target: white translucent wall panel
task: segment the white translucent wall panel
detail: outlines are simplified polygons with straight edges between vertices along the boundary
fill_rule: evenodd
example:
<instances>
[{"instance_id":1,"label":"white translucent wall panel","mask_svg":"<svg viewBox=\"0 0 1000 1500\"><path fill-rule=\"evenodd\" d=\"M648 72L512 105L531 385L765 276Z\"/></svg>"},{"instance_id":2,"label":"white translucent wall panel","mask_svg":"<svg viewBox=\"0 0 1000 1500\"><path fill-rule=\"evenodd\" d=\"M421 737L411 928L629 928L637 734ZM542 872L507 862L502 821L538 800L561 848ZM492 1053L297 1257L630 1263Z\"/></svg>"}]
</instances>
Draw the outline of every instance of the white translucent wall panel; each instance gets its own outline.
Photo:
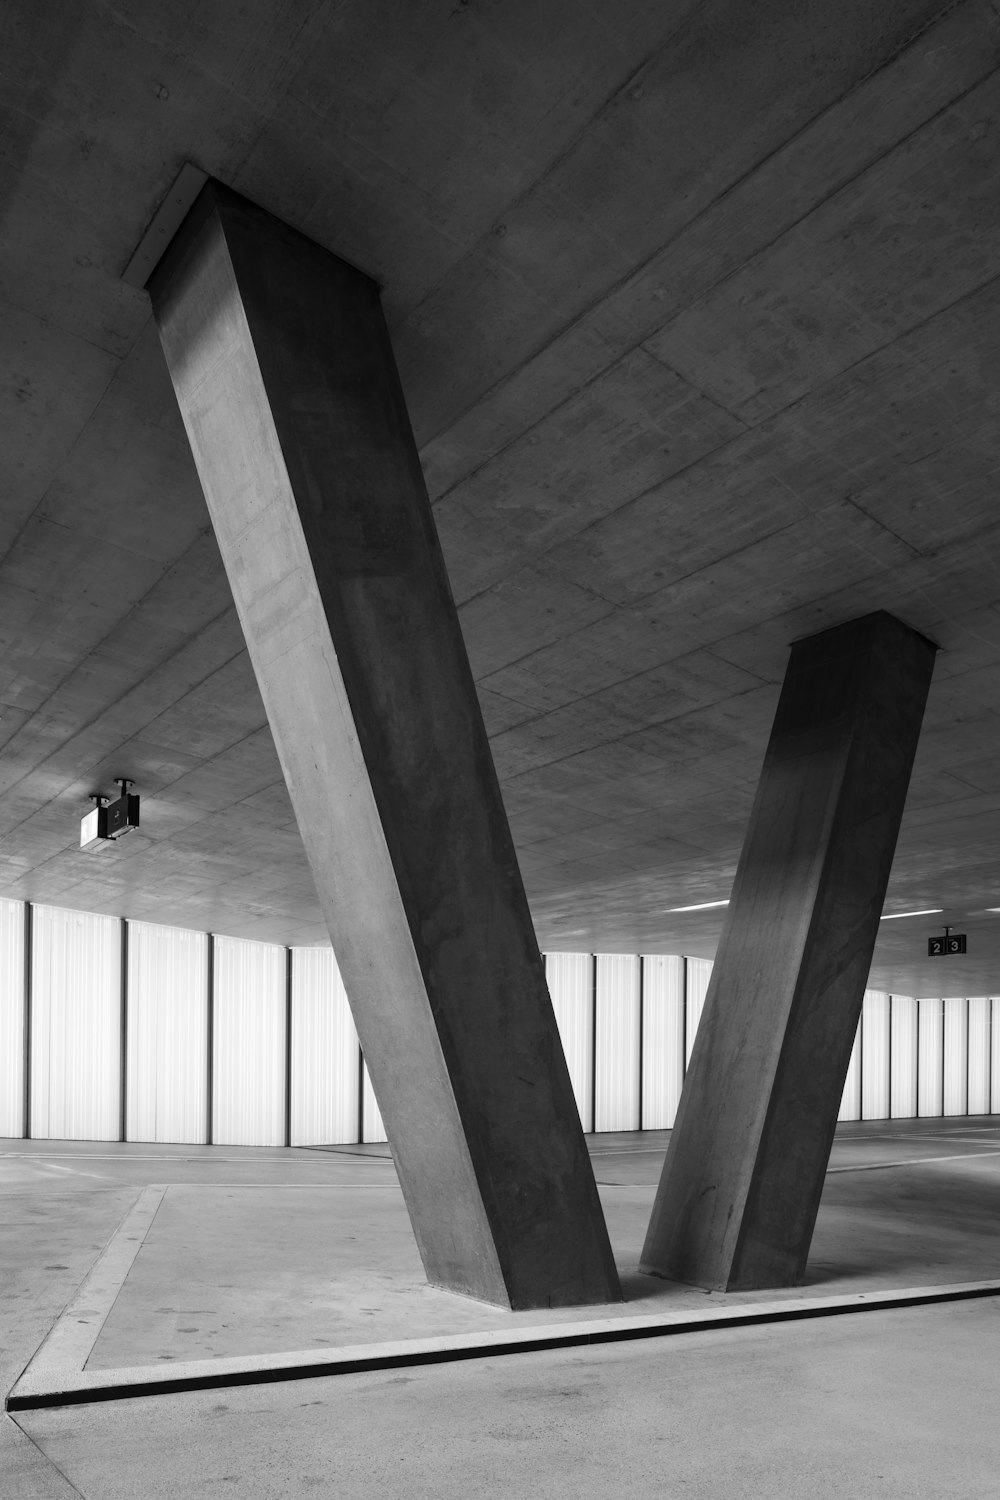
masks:
<instances>
[{"instance_id":1,"label":"white translucent wall panel","mask_svg":"<svg viewBox=\"0 0 1000 1500\"><path fill-rule=\"evenodd\" d=\"M684 1075L684 959L674 955L645 955L643 962L642 1129L673 1128Z\"/></svg>"},{"instance_id":2,"label":"white translucent wall panel","mask_svg":"<svg viewBox=\"0 0 1000 1500\"><path fill-rule=\"evenodd\" d=\"M387 1136L366 1063L363 1070L363 1142L368 1143L386 1142Z\"/></svg>"},{"instance_id":3,"label":"white translucent wall panel","mask_svg":"<svg viewBox=\"0 0 1000 1500\"><path fill-rule=\"evenodd\" d=\"M0 904L0 1137L22 1136L24 1123L24 906L23 902L1 899Z\"/></svg>"},{"instance_id":4,"label":"white translucent wall panel","mask_svg":"<svg viewBox=\"0 0 1000 1500\"><path fill-rule=\"evenodd\" d=\"M713 967L712 961L688 957L686 961L686 1047L685 1068L690 1060L694 1042L703 1009L706 994Z\"/></svg>"},{"instance_id":5,"label":"white translucent wall panel","mask_svg":"<svg viewBox=\"0 0 1000 1500\"><path fill-rule=\"evenodd\" d=\"M991 1009L989 997L969 997L968 1002L968 1091L967 1108L969 1114L984 1114L990 1112L990 1013Z\"/></svg>"},{"instance_id":6,"label":"white translucent wall panel","mask_svg":"<svg viewBox=\"0 0 1000 1500\"><path fill-rule=\"evenodd\" d=\"M891 1023L890 1096L891 1114L893 1118L912 1118L917 1113L917 1002L914 998L894 995L891 998Z\"/></svg>"},{"instance_id":7,"label":"white translucent wall panel","mask_svg":"<svg viewBox=\"0 0 1000 1500\"><path fill-rule=\"evenodd\" d=\"M838 1117L838 1121L856 1121L861 1119L861 1028L859 1024L846 1076L844 1089Z\"/></svg>"},{"instance_id":8,"label":"white translucent wall panel","mask_svg":"<svg viewBox=\"0 0 1000 1500\"><path fill-rule=\"evenodd\" d=\"M203 933L132 921L128 931L126 1137L133 1141L203 1143L207 1138L207 937Z\"/></svg>"},{"instance_id":9,"label":"white translucent wall panel","mask_svg":"<svg viewBox=\"0 0 1000 1500\"><path fill-rule=\"evenodd\" d=\"M942 1001L944 1011L944 1080L942 1113L946 1115L958 1115L967 1113L968 1051L968 1005L965 998L947 998Z\"/></svg>"},{"instance_id":10,"label":"white translucent wall panel","mask_svg":"<svg viewBox=\"0 0 1000 1500\"><path fill-rule=\"evenodd\" d=\"M994 995L990 998L991 1008L991 1046L990 1069L990 1113L1000 1113L1000 997Z\"/></svg>"},{"instance_id":11,"label":"white translucent wall panel","mask_svg":"<svg viewBox=\"0 0 1000 1500\"><path fill-rule=\"evenodd\" d=\"M277 1146L284 1144L285 1025L286 949L272 944L217 937L214 958L213 1141L217 1144Z\"/></svg>"},{"instance_id":12,"label":"white translucent wall panel","mask_svg":"<svg viewBox=\"0 0 1000 1500\"><path fill-rule=\"evenodd\" d=\"M889 1093L890 1071L889 1043L890 1033L890 1002L888 993L866 990L862 1010L862 1099L861 1103L862 1119L884 1119L889 1117Z\"/></svg>"},{"instance_id":13,"label":"white translucent wall panel","mask_svg":"<svg viewBox=\"0 0 1000 1500\"><path fill-rule=\"evenodd\" d=\"M940 999L920 999L918 1003L918 1112L920 1116L940 1116L942 1112L942 1076L943 1064L942 1003Z\"/></svg>"},{"instance_id":14,"label":"white translucent wall panel","mask_svg":"<svg viewBox=\"0 0 1000 1500\"><path fill-rule=\"evenodd\" d=\"M292 954L291 1098L291 1145L354 1143L358 1141L359 1045L348 1000L332 949L327 947L295 948Z\"/></svg>"},{"instance_id":15,"label":"white translucent wall panel","mask_svg":"<svg viewBox=\"0 0 1000 1500\"><path fill-rule=\"evenodd\" d=\"M595 1131L635 1130L639 1128L639 961L636 955L596 955Z\"/></svg>"},{"instance_id":16,"label":"white translucent wall panel","mask_svg":"<svg viewBox=\"0 0 1000 1500\"><path fill-rule=\"evenodd\" d=\"M574 953L550 953L545 956L547 982L583 1127L587 1131L592 1130L593 1046L592 961L590 954Z\"/></svg>"},{"instance_id":17,"label":"white translucent wall panel","mask_svg":"<svg viewBox=\"0 0 1000 1500\"><path fill-rule=\"evenodd\" d=\"M120 1116L121 1012L121 929L116 918L38 905L32 911L31 1135L37 1138L110 1140L119 1138Z\"/></svg>"}]
</instances>

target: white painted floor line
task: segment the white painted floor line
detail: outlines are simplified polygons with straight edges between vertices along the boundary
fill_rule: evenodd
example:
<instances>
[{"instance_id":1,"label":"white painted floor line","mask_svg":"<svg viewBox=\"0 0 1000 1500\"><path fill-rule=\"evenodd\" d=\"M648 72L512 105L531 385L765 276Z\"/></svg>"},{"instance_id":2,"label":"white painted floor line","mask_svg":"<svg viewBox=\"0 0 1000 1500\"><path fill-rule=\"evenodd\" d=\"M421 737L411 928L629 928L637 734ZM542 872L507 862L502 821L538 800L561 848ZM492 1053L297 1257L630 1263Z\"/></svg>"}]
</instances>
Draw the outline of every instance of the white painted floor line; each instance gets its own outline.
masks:
<instances>
[{"instance_id":1,"label":"white painted floor line","mask_svg":"<svg viewBox=\"0 0 1000 1500\"><path fill-rule=\"evenodd\" d=\"M131 1151L96 1153L43 1151L33 1150L29 1151L0 1151L0 1158L28 1162L35 1160L43 1161L52 1159L90 1161L116 1161L126 1163L135 1161L174 1162L210 1164L225 1162L256 1166L272 1164L283 1167L290 1164L315 1167L316 1157L302 1158L287 1154L270 1158L257 1158L246 1155L226 1156L195 1156L140 1153ZM368 1157L369 1160L391 1160L391 1158ZM300 1148L282 1148L293 1151Z\"/></svg>"},{"instance_id":2,"label":"white painted floor line","mask_svg":"<svg viewBox=\"0 0 1000 1500\"><path fill-rule=\"evenodd\" d=\"M828 1167L828 1173L860 1172L913 1166L914 1165L977 1159L988 1157L1000 1156L1000 1149L916 1158L911 1158L894 1161L855 1165Z\"/></svg>"},{"instance_id":3,"label":"white painted floor line","mask_svg":"<svg viewBox=\"0 0 1000 1500\"><path fill-rule=\"evenodd\" d=\"M46 1159L39 1159L39 1166L51 1171L59 1172L104 1182L111 1182L116 1181L105 1174L98 1174L90 1172L81 1171L71 1167L63 1166Z\"/></svg>"},{"instance_id":4,"label":"white painted floor line","mask_svg":"<svg viewBox=\"0 0 1000 1500\"><path fill-rule=\"evenodd\" d=\"M849 1173L907 1167L917 1165L1000 1156L999 1150L979 1150L963 1153L904 1159L861 1164L828 1166L827 1175L838 1173ZM598 1186L638 1188L648 1187L650 1184L618 1183L599 1180Z\"/></svg>"},{"instance_id":5,"label":"white painted floor line","mask_svg":"<svg viewBox=\"0 0 1000 1500\"><path fill-rule=\"evenodd\" d=\"M190 1189L200 1192L219 1189L274 1190L297 1190L303 1188L329 1189L337 1191L359 1189L399 1189L399 1182L395 1181L372 1183L337 1182L295 1183L209 1182L205 1183L179 1182L167 1184L172 1191Z\"/></svg>"}]
</instances>

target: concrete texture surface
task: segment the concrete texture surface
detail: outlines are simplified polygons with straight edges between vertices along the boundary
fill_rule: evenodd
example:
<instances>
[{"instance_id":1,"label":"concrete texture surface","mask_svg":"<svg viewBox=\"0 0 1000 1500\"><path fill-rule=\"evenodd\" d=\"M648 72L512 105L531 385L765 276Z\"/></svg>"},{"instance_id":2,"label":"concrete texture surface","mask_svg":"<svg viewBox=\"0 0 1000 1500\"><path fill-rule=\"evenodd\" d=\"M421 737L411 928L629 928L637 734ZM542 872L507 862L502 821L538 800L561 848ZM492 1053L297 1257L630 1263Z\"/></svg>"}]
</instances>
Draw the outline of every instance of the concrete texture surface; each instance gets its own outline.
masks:
<instances>
[{"instance_id":1,"label":"concrete texture surface","mask_svg":"<svg viewBox=\"0 0 1000 1500\"><path fill-rule=\"evenodd\" d=\"M618 1296L615 1268L517 860L375 284L356 269L217 182L208 182L150 285L156 321L277 748L428 1278L433 1284L510 1308L597 1304Z\"/></svg>"},{"instance_id":2,"label":"concrete texture surface","mask_svg":"<svg viewBox=\"0 0 1000 1500\"><path fill-rule=\"evenodd\" d=\"M914 1496L977 1500L994 1492L998 1455L994 1413L1000 1387L994 1355L1000 1305L997 1301L905 1311L773 1329L694 1334L676 1341L475 1361L471 1364L231 1392L213 1392L21 1414L17 1424L86 1500L231 1493L249 1497L323 1496L437 1497L449 1493L477 1496L680 1496L764 1500L774 1496L908 1500Z\"/></svg>"},{"instance_id":3,"label":"concrete texture surface","mask_svg":"<svg viewBox=\"0 0 1000 1500\"><path fill-rule=\"evenodd\" d=\"M0 256L0 636L0 893L282 941L322 940L320 911L144 297L119 275L181 164L188 158L378 279L536 923L544 947L713 954L719 918L668 909L728 894L791 639L884 607L943 645L889 889L891 910L938 906L970 932L969 956L942 973L923 956L924 925L885 924L871 983L916 995L990 993L1000 964L994 853L1000 825L996 472L998 23L990 0L895 0L891 5L614 0L546 6L249 0L236 46L223 0L44 7L18 0L4 6L4 240ZM114 849L85 855L73 846L88 796L118 773L137 778L143 827Z\"/></svg>"},{"instance_id":4,"label":"concrete texture surface","mask_svg":"<svg viewBox=\"0 0 1000 1500\"><path fill-rule=\"evenodd\" d=\"M259 1495L428 1495L445 1487L504 1494L540 1493L743 1495L982 1497L993 1492L984 1477L1000 1459L989 1411L998 1394L992 1350L999 1299L776 1327L688 1334L658 1343L504 1356L455 1366L154 1398L103 1406L23 1413L0 1420L0 1491L14 1495L108 1497L231 1492ZM0 1297L2 1380L6 1391L64 1310L148 1182L166 1182L168 1191L95 1347L92 1366L138 1353L144 1361L308 1344L310 1338L372 1338L530 1321L425 1288L390 1161L373 1153L9 1141L0 1149L0 1253L9 1271ZM953 1119L841 1126L802 1297L999 1276L1000 1128L995 1119ZM657 1135L591 1137L594 1164L623 1268L635 1265L666 1140ZM689 1305L724 1306L733 1299L625 1274L627 1314L675 1297Z\"/></svg>"},{"instance_id":5,"label":"concrete texture surface","mask_svg":"<svg viewBox=\"0 0 1000 1500\"><path fill-rule=\"evenodd\" d=\"M883 611L798 641L792 648L691 1057L641 1259L643 1270L718 1290L796 1285L805 1268L864 997L935 658L934 645Z\"/></svg>"},{"instance_id":6,"label":"concrete texture surface","mask_svg":"<svg viewBox=\"0 0 1000 1500\"><path fill-rule=\"evenodd\" d=\"M279 1189L174 1185L168 1191L87 1363L92 1368L359 1343L571 1321L580 1316L570 1308L510 1314L426 1286L396 1184L363 1187L288 1187ZM1000 1277L1000 1247L989 1217L1000 1208L1000 1133L1000 1126L968 1142L925 1136L857 1141L853 1148L836 1149L814 1247L814 1263L801 1295L814 1296ZM649 1178L663 1151L653 1146L648 1157L609 1154L594 1160L625 1295L625 1307L610 1304L603 1312L638 1315L706 1306L702 1290L638 1274L638 1263L652 1195ZM876 1173L849 1168L911 1158L919 1166ZM708 1299L712 1304L773 1300L773 1292ZM603 1176L607 1168L628 1180L611 1185ZM946 1159L935 1172L927 1156ZM178 1284L174 1267L185 1266L183 1282ZM949 1215L938 1211L942 1193Z\"/></svg>"}]
</instances>

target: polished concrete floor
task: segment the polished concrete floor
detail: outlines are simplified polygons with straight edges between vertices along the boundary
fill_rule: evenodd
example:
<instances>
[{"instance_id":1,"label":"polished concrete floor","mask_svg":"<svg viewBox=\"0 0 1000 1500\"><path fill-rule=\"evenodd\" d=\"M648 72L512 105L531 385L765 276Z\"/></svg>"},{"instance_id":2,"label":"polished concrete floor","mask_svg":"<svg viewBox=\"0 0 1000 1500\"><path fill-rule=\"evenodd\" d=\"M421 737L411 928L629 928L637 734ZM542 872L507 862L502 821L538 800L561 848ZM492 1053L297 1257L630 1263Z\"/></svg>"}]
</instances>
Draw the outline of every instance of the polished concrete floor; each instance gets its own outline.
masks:
<instances>
[{"instance_id":1,"label":"polished concrete floor","mask_svg":"<svg viewBox=\"0 0 1000 1500\"><path fill-rule=\"evenodd\" d=\"M0 1491L4 1496L319 1495L542 1494L732 1496L984 1496L996 1493L999 1297L798 1323L705 1331L635 1343L479 1358L464 1363L20 1412L2 1419ZM88 1369L189 1360L480 1330L530 1321L425 1288L388 1154L0 1141L5 1279L0 1304L0 1377L7 1391L135 1210L137 1196L152 1183L165 1187L140 1250L107 1303ZM988 1118L842 1126L833 1155L803 1297L1000 1279L1000 1122ZM627 1136L592 1140L595 1168L626 1290L625 1314L731 1301L639 1276L635 1261L667 1137Z\"/></svg>"}]
</instances>

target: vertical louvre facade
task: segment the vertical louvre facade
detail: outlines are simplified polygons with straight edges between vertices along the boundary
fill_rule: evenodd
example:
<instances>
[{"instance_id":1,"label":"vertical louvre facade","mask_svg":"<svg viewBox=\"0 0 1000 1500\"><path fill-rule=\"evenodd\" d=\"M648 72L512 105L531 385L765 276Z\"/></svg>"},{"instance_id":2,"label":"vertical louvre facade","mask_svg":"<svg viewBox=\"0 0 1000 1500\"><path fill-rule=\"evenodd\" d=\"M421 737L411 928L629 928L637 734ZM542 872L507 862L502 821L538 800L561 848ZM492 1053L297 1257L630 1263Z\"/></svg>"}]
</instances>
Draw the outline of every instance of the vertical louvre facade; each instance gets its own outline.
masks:
<instances>
[{"instance_id":1,"label":"vertical louvre facade","mask_svg":"<svg viewBox=\"0 0 1000 1500\"><path fill-rule=\"evenodd\" d=\"M291 1145L354 1144L358 1141L360 1067L360 1048L344 985L331 948L293 949L292 963L291 1084Z\"/></svg>"},{"instance_id":2,"label":"vertical louvre facade","mask_svg":"<svg viewBox=\"0 0 1000 1500\"><path fill-rule=\"evenodd\" d=\"M33 908L31 969L32 981L31 1007L30 1132L34 1138L117 1140L120 1134L121 1086L121 924L116 918L39 905Z\"/></svg>"},{"instance_id":3,"label":"vertical louvre facade","mask_svg":"<svg viewBox=\"0 0 1000 1500\"><path fill-rule=\"evenodd\" d=\"M918 1048L919 1052L918 1075L918 1115L923 1116L939 1116L943 1114L944 1054L944 1013L942 1000L929 998L918 1001Z\"/></svg>"},{"instance_id":4,"label":"vertical louvre facade","mask_svg":"<svg viewBox=\"0 0 1000 1500\"><path fill-rule=\"evenodd\" d=\"M208 1009L207 935L135 921L128 926L127 1003L126 1136L131 1141L204 1143L207 1129L207 1031Z\"/></svg>"},{"instance_id":5,"label":"vertical louvre facade","mask_svg":"<svg viewBox=\"0 0 1000 1500\"><path fill-rule=\"evenodd\" d=\"M673 955L645 955L643 960L642 1109L642 1129L673 1128L684 1076L685 1021L684 958Z\"/></svg>"},{"instance_id":6,"label":"vertical louvre facade","mask_svg":"<svg viewBox=\"0 0 1000 1500\"><path fill-rule=\"evenodd\" d=\"M865 1119L888 1118L890 1089L890 998L888 994L869 990L865 992L861 1020L862 1036L861 1047L862 1069L861 1094L861 1117Z\"/></svg>"},{"instance_id":7,"label":"vertical louvre facade","mask_svg":"<svg viewBox=\"0 0 1000 1500\"><path fill-rule=\"evenodd\" d=\"M281 1146L285 1139L285 1011L286 949L274 945L220 937L215 939L214 978L213 1112L212 1134L215 1144Z\"/></svg>"},{"instance_id":8,"label":"vertical louvre facade","mask_svg":"<svg viewBox=\"0 0 1000 1500\"><path fill-rule=\"evenodd\" d=\"M23 1134L24 1121L25 999L24 902L0 899L0 1136L19 1137Z\"/></svg>"},{"instance_id":9,"label":"vertical louvre facade","mask_svg":"<svg viewBox=\"0 0 1000 1500\"><path fill-rule=\"evenodd\" d=\"M947 1115L960 1115L967 1113L969 1060L968 1053L968 1001L964 998L950 997L943 1000L943 1097L942 1114Z\"/></svg>"},{"instance_id":10,"label":"vertical louvre facade","mask_svg":"<svg viewBox=\"0 0 1000 1500\"><path fill-rule=\"evenodd\" d=\"M388 1139L367 1065L364 1063L362 1082L362 1139L364 1143L381 1143Z\"/></svg>"},{"instance_id":11,"label":"vertical louvre facade","mask_svg":"<svg viewBox=\"0 0 1000 1500\"><path fill-rule=\"evenodd\" d=\"M700 1023L713 966L711 961L698 958L685 958L686 974L686 1046L685 1069L689 1063L698 1027Z\"/></svg>"},{"instance_id":12,"label":"vertical louvre facade","mask_svg":"<svg viewBox=\"0 0 1000 1500\"><path fill-rule=\"evenodd\" d=\"M640 1128L640 964L636 955L602 955L596 955L595 1056L595 1131L629 1131Z\"/></svg>"},{"instance_id":13,"label":"vertical louvre facade","mask_svg":"<svg viewBox=\"0 0 1000 1500\"><path fill-rule=\"evenodd\" d=\"M845 1122L861 1120L862 1090L862 1027L858 1028L846 1076L838 1120Z\"/></svg>"},{"instance_id":14,"label":"vertical louvre facade","mask_svg":"<svg viewBox=\"0 0 1000 1500\"><path fill-rule=\"evenodd\" d=\"M593 959L589 953L549 953L545 958L547 982L580 1116L585 1130L593 1129L593 1052L594 1048Z\"/></svg>"},{"instance_id":15,"label":"vertical louvre facade","mask_svg":"<svg viewBox=\"0 0 1000 1500\"><path fill-rule=\"evenodd\" d=\"M917 1115L918 1013L918 1002L911 998L892 995L891 1000L891 1061L890 1114L896 1118L911 1118Z\"/></svg>"},{"instance_id":16,"label":"vertical louvre facade","mask_svg":"<svg viewBox=\"0 0 1000 1500\"><path fill-rule=\"evenodd\" d=\"M967 1000L968 1010L967 1045L968 1079L967 1092L967 1113L972 1114L984 1114L990 1112L991 1078L990 1074L991 1054L991 1002L989 997L971 997Z\"/></svg>"},{"instance_id":17,"label":"vertical louvre facade","mask_svg":"<svg viewBox=\"0 0 1000 1500\"><path fill-rule=\"evenodd\" d=\"M26 1059L30 1053L29 1133L42 1138L140 1141L272 1146L384 1142L385 1132L334 955L329 948L295 949L220 937L211 946L207 934L0 899L0 1133L16 1138L25 1131ZM544 957L548 984L583 1128L600 1132L672 1128L712 969L711 961L674 955L550 953ZM841 1121L1000 1112L1000 1001L988 996L920 999L866 991L839 1114ZM25 951L26 916L30 916L31 954ZM30 1047L25 1046L25 1013L31 1016Z\"/></svg>"}]
</instances>

